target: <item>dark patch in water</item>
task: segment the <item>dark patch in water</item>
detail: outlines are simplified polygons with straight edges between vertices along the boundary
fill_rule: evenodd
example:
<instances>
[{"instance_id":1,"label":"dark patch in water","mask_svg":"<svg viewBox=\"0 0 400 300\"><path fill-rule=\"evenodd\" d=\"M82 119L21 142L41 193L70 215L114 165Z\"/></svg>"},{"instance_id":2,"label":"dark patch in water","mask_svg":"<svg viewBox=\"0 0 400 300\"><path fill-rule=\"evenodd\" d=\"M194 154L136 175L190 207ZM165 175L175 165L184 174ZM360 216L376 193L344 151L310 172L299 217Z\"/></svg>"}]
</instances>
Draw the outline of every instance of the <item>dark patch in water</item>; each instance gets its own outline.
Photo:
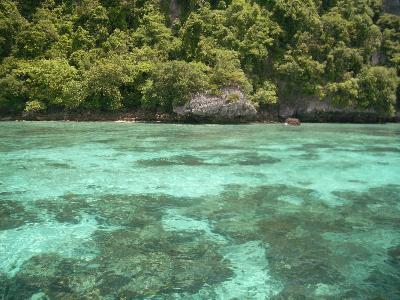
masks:
<instances>
[{"instance_id":1,"label":"dark patch in water","mask_svg":"<svg viewBox=\"0 0 400 300\"><path fill-rule=\"evenodd\" d=\"M148 159L144 160L139 160L135 163L139 165L139 166L150 167L154 167L177 166L189 166L193 167L198 166L208 166L213 165L211 166L225 165L223 164L218 164L210 163L201 158L195 156L189 155L182 155L180 156L176 156L165 158Z\"/></svg>"},{"instance_id":2,"label":"dark patch in water","mask_svg":"<svg viewBox=\"0 0 400 300\"><path fill-rule=\"evenodd\" d=\"M190 206L193 200L201 204L201 199L178 197L160 194L139 194L135 195L123 194L106 194L97 196L82 194L67 194L61 197L52 199L35 200L34 205L49 216L51 216L59 222L76 224L80 222L84 214L94 215L97 221L102 225L122 226L133 227L142 227L148 224L160 221L162 214L162 210L168 207L183 207Z\"/></svg>"},{"instance_id":3,"label":"dark patch in water","mask_svg":"<svg viewBox=\"0 0 400 300\"><path fill-rule=\"evenodd\" d=\"M343 216L346 216L350 219L367 219L369 223L368 225L379 226L392 226L394 225L400 228L400 215L398 212L398 202L400 198L400 185L386 185L380 187L370 188L365 192L339 191L333 192L334 195L345 200L350 201L350 204L340 209ZM367 224L361 224L364 226Z\"/></svg>"},{"instance_id":4,"label":"dark patch in water","mask_svg":"<svg viewBox=\"0 0 400 300\"><path fill-rule=\"evenodd\" d=\"M249 166L254 166L268 164L274 164L280 162L281 160L270 156L264 155L260 155L256 153L239 153L241 154L229 155L221 155L220 157L216 156L221 160L218 162L210 162L202 158L190 155L172 156L173 157L150 159L142 160L138 160L136 163L141 166L150 167L155 167L180 166L189 166L193 167L200 166L228 166L232 165Z\"/></svg>"},{"instance_id":5,"label":"dark patch in water","mask_svg":"<svg viewBox=\"0 0 400 300\"><path fill-rule=\"evenodd\" d=\"M379 153L395 153L400 154L400 148L396 147L367 147L366 146L365 151Z\"/></svg>"},{"instance_id":6,"label":"dark patch in water","mask_svg":"<svg viewBox=\"0 0 400 300\"><path fill-rule=\"evenodd\" d=\"M44 254L33 257L23 264L22 268L13 279L8 282L8 299L30 299L32 295L40 292L41 291L46 291L46 296L52 299L68 299L68 296L71 297L71 289L69 285L73 279L73 274L69 273L73 270L65 265L65 260L56 254Z\"/></svg>"},{"instance_id":7,"label":"dark patch in water","mask_svg":"<svg viewBox=\"0 0 400 300\"><path fill-rule=\"evenodd\" d=\"M314 152L311 152L307 153L296 155L291 156L296 159L307 160L305 161L315 160L319 159L319 154L318 154Z\"/></svg>"},{"instance_id":8,"label":"dark patch in water","mask_svg":"<svg viewBox=\"0 0 400 300\"><path fill-rule=\"evenodd\" d=\"M234 160L234 163L239 165L248 166L254 166L266 164L275 164L280 162L281 160L270 156L264 155L260 155L256 153L250 153L252 154L247 154L243 155L243 158L241 158Z\"/></svg>"},{"instance_id":9,"label":"dark patch in water","mask_svg":"<svg viewBox=\"0 0 400 300\"><path fill-rule=\"evenodd\" d=\"M169 233L163 232L162 227L152 226L147 235L143 235L141 230L120 230L109 233L100 233L95 237L102 253L96 260L107 274L118 272L119 276L132 279L118 290L118 297L143 297L154 296L175 291L195 293L205 284L213 284L221 282L232 276L232 272L219 254L217 254L215 246L210 243L191 238L181 240L173 239ZM108 282L101 288L103 294L107 293Z\"/></svg>"},{"instance_id":10,"label":"dark patch in water","mask_svg":"<svg viewBox=\"0 0 400 300\"><path fill-rule=\"evenodd\" d=\"M309 151L313 151L321 149L333 149L334 147L334 145L327 143L304 143L306 144L302 144L299 146L291 149L293 150L304 151L308 152Z\"/></svg>"},{"instance_id":11,"label":"dark patch in water","mask_svg":"<svg viewBox=\"0 0 400 300\"><path fill-rule=\"evenodd\" d=\"M107 139L92 140L91 143L95 143L108 144L112 144L116 142L120 142L120 139L114 138L105 138Z\"/></svg>"},{"instance_id":12,"label":"dark patch in water","mask_svg":"<svg viewBox=\"0 0 400 300\"><path fill-rule=\"evenodd\" d=\"M389 256L395 263L400 264L400 244L399 246L388 249L387 253Z\"/></svg>"},{"instance_id":13,"label":"dark patch in water","mask_svg":"<svg viewBox=\"0 0 400 300\"><path fill-rule=\"evenodd\" d=\"M0 192L0 196L9 196L23 194L27 192L25 191L2 191L4 192ZM2 184L1 182L0 185Z\"/></svg>"},{"instance_id":14,"label":"dark patch in water","mask_svg":"<svg viewBox=\"0 0 400 300\"><path fill-rule=\"evenodd\" d=\"M16 228L28 223L32 223L37 221L36 215L29 211L27 211L23 205L15 201L1 200L0 203L0 230L5 230L9 229Z\"/></svg>"},{"instance_id":15,"label":"dark patch in water","mask_svg":"<svg viewBox=\"0 0 400 300\"><path fill-rule=\"evenodd\" d=\"M76 224L80 222L82 218L82 214L89 208L89 204L86 201L86 197L79 195L68 194L63 197L56 199L52 199L38 200L34 203L41 211L45 212L49 215L54 217L58 222L65 223L69 223Z\"/></svg>"},{"instance_id":16,"label":"dark patch in water","mask_svg":"<svg viewBox=\"0 0 400 300\"><path fill-rule=\"evenodd\" d=\"M363 180L353 179L351 180L349 180L349 182L354 183L365 183L367 182Z\"/></svg>"},{"instance_id":17,"label":"dark patch in water","mask_svg":"<svg viewBox=\"0 0 400 300\"><path fill-rule=\"evenodd\" d=\"M50 163L46 163L46 166L59 169L76 169L75 167L70 165L66 163L56 162L48 162Z\"/></svg>"}]
</instances>

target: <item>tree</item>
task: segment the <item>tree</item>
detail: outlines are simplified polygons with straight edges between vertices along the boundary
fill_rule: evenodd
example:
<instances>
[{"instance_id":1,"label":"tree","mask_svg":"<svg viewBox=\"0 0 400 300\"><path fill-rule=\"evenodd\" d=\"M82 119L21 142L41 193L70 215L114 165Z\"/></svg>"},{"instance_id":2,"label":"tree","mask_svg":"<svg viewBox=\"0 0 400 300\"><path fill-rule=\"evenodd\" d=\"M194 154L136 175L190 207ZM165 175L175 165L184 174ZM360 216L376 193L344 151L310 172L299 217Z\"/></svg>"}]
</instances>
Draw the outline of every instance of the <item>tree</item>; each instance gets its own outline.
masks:
<instances>
[{"instance_id":1,"label":"tree","mask_svg":"<svg viewBox=\"0 0 400 300\"><path fill-rule=\"evenodd\" d=\"M17 36L16 41L16 51L18 56L26 58L30 58L43 57L45 52L59 39L59 35L56 28L53 23L48 20L41 20L36 23L25 24Z\"/></svg>"},{"instance_id":2,"label":"tree","mask_svg":"<svg viewBox=\"0 0 400 300\"><path fill-rule=\"evenodd\" d=\"M393 66L397 67L398 72L400 72L400 16L393 15L389 14L385 14L378 20L378 24L383 31L382 38L382 50L384 55L385 61L389 66Z\"/></svg>"},{"instance_id":3,"label":"tree","mask_svg":"<svg viewBox=\"0 0 400 300\"><path fill-rule=\"evenodd\" d=\"M56 59L52 60L41 60L33 62L22 63L20 71L27 77L24 83L26 85L28 92L27 91L29 102L34 101L41 104L41 107L56 108L64 108L70 106L68 105L69 99L63 93L64 86L77 78L77 71L74 67L70 66L65 59Z\"/></svg>"},{"instance_id":4,"label":"tree","mask_svg":"<svg viewBox=\"0 0 400 300\"><path fill-rule=\"evenodd\" d=\"M143 106L149 109L159 109L165 111L171 111L173 106L182 105L190 99L191 95L208 90L210 86L207 74L210 70L207 66L201 63L189 63L182 61L167 61L169 62L158 63L154 68L149 78L144 85L142 89L143 94L143 98L142 102Z\"/></svg>"},{"instance_id":5,"label":"tree","mask_svg":"<svg viewBox=\"0 0 400 300\"><path fill-rule=\"evenodd\" d=\"M15 59L6 58L3 62L0 67L0 112L5 113L10 113L14 114L22 111L23 110L28 99L28 89L23 80L26 76L20 72L19 67L20 62Z\"/></svg>"},{"instance_id":6,"label":"tree","mask_svg":"<svg viewBox=\"0 0 400 300\"><path fill-rule=\"evenodd\" d=\"M180 46L180 40L174 37L170 28L166 27L165 23L166 23L165 17L159 12L155 9L151 9L150 12L145 14L141 20L139 28L132 34L134 46L139 47L148 46L153 47L173 57L174 57Z\"/></svg>"},{"instance_id":7,"label":"tree","mask_svg":"<svg viewBox=\"0 0 400 300\"><path fill-rule=\"evenodd\" d=\"M77 13L77 19L76 24L82 27L89 32L94 39L98 45L105 41L109 34L109 26L110 28L109 20L106 9L102 6L98 0L83 0L80 6L78 6Z\"/></svg>"},{"instance_id":8,"label":"tree","mask_svg":"<svg viewBox=\"0 0 400 300\"><path fill-rule=\"evenodd\" d=\"M328 97L332 100L334 105L343 108L348 107L352 107L354 108L358 106L359 90L360 88L358 79L351 77L344 80L345 81L339 82L329 83L326 88L326 93Z\"/></svg>"},{"instance_id":9,"label":"tree","mask_svg":"<svg viewBox=\"0 0 400 300\"><path fill-rule=\"evenodd\" d=\"M265 81L256 91L253 98L254 102L258 103L261 107L263 107L270 104L276 104L278 100L277 90L277 86L273 83L269 81Z\"/></svg>"},{"instance_id":10,"label":"tree","mask_svg":"<svg viewBox=\"0 0 400 300\"><path fill-rule=\"evenodd\" d=\"M0 60L4 57L10 54L11 50L15 43L15 38L18 34L21 29L24 25L26 21L20 14L16 5L13 1L5 0L0 2Z\"/></svg>"},{"instance_id":11,"label":"tree","mask_svg":"<svg viewBox=\"0 0 400 300\"><path fill-rule=\"evenodd\" d=\"M306 30L314 30L315 28L320 26L320 21L315 3L311 0L295 0L291 1L283 0L277 0L273 2L273 11L277 21L285 31L289 37L293 36L297 31Z\"/></svg>"},{"instance_id":12,"label":"tree","mask_svg":"<svg viewBox=\"0 0 400 300\"><path fill-rule=\"evenodd\" d=\"M395 111L396 97L396 92L399 81L395 71L396 70L380 66L376 66L372 67L365 67L357 77L358 81L359 89L358 105L362 108L372 108L379 112L390 115L393 115Z\"/></svg>"},{"instance_id":13,"label":"tree","mask_svg":"<svg viewBox=\"0 0 400 300\"><path fill-rule=\"evenodd\" d=\"M296 91L301 94L305 94L312 95L317 93L322 82L322 77L325 68L324 64L314 60L312 56L303 52L300 48L296 50L289 50L284 56L282 61L275 64L276 71L286 83L287 92L292 93Z\"/></svg>"},{"instance_id":14,"label":"tree","mask_svg":"<svg viewBox=\"0 0 400 300\"><path fill-rule=\"evenodd\" d=\"M299 101L307 95L322 98L326 94L336 105L372 109L384 113L392 113L394 108L393 96L400 69L400 17L383 13L381 0L177 0L178 9L171 13L169 0L2 0L0 4L0 110L14 113L29 110L121 110L138 108L171 111L173 106L186 102L194 92L217 92L228 86L239 88L264 109L270 109L266 104L288 100ZM180 16L171 18L172 13Z\"/></svg>"},{"instance_id":15,"label":"tree","mask_svg":"<svg viewBox=\"0 0 400 300\"><path fill-rule=\"evenodd\" d=\"M350 72L354 75L359 73L363 65L363 57L358 49L350 48L346 47L343 43L330 51L327 57L326 72L327 78L330 80L337 81L342 80L345 75Z\"/></svg>"}]
</instances>

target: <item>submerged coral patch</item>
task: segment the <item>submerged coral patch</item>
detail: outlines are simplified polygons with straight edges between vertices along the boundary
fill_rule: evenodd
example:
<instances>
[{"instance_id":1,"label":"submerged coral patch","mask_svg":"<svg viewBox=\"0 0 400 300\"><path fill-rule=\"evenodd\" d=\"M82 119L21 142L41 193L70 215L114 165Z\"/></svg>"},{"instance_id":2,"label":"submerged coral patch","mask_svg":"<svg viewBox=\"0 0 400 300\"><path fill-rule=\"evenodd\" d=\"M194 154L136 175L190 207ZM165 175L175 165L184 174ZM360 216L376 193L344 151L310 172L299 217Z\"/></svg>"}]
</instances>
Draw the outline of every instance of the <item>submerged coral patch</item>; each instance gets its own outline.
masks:
<instances>
[{"instance_id":1,"label":"submerged coral patch","mask_svg":"<svg viewBox=\"0 0 400 300\"><path fill-rule=\"evenodd\" d=\"M37 221L37 217L35 213L31 211L26 209L23 204L15 201L4 200L0 200L0 234L2 230L6 230L19 227L25 224L29 223L33 223Z\"/></svg>"},{"instance_id":2,"label":"submerged coral patch","mask_svg":"<svg viewBox=\"0 0 400 300\"><path fill-rule=\"evenodd\" d=\"M135 163L140 166L149 167L156 167L179 166L188 166L192 167L201 166L207 166L214 165L212 166L224 165L222 164L218 164L206 161L202 158L191 155L180 155L176 156L161 158L147 159L143 160L139 160Z\"/></svg>"}]
</instances>

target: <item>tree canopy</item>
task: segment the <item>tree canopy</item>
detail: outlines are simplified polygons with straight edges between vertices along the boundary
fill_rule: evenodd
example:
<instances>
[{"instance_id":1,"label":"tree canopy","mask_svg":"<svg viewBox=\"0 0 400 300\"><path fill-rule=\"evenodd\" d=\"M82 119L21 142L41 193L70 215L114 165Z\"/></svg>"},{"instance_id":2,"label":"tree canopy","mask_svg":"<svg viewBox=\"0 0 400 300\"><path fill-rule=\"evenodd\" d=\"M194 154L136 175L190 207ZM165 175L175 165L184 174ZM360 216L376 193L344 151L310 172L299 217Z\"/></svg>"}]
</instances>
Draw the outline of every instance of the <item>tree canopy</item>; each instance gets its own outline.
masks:
<instances>
[{"instance_id":1,"label":"tree canopy","mask_svg":"<svg viewBox=\"0 0 400 300\"><path fill-rule=\"evenodd\" d=\"M113 111L140 108L157 111L171 111L175 105L185 103L194 94L200 92L217 93L223 87L238 87L261 108L287 100L295 101L303 96L313 96L322 100L328 99L338 106L375 110L391 116L395 111L400 68L400 16L383 13L382 2L378 0L204 0L176 1L176 8L168 0L2 0L0 4L0 112L15 113L24 111L85 110Z\"/></svg>"}]
</instances>

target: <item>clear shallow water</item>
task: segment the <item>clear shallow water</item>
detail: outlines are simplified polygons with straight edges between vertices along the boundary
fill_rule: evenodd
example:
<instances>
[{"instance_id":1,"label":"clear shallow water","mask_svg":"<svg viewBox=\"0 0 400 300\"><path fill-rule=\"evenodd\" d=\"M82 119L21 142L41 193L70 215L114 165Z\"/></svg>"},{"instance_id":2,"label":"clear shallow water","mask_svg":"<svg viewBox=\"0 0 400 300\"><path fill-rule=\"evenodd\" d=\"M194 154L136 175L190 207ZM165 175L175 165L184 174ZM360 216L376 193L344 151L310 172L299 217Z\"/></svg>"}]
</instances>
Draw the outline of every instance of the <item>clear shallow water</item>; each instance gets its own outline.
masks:
<instances>
[{"instance_id":1,"label":"clear shallow water","mask_svg":"<svg viewBox=\"0 0 400 300\"><path fill-rule=\"evenodd\" d=\"M0 299L140 299L400 299L400 125L352 125L306 124L299 128L271 125L224 126L212 125L171 125L111 123L0 123Z\"/></svg>"}]
</instances>

